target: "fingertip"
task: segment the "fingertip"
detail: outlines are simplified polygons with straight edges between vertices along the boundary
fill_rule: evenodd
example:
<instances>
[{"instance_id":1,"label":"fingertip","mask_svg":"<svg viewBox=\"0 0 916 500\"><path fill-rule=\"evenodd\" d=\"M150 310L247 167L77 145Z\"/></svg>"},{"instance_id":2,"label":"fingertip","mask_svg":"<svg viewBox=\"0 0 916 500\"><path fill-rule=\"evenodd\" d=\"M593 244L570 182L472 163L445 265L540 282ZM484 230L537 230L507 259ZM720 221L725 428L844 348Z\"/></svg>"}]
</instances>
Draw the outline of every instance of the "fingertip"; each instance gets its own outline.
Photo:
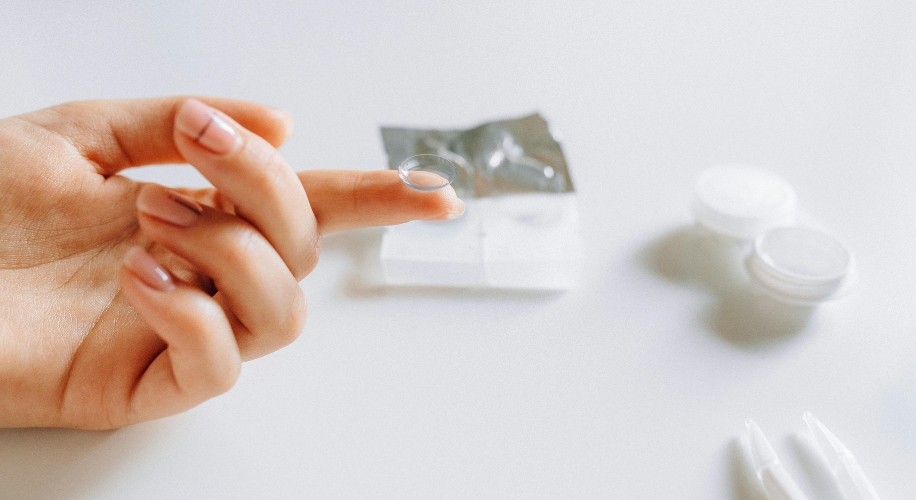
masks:
<instances>
[{"instance_id":1,"label":"fingertip","mask_svg":"<svg viewBox=\"0 0 916 500\"><path fill-rule=\"evenodd\" d=\"M428 172L416 172L412 180L421 185L438 186L431 189L419 189L408 184L401 179L397 172L391 170L375 171L366 174L366 178L371 178L381 186L387 185L397 195L385 197L389 200L397 200L404 215L410 220L418 220L437 221L450 220L460 217L465 212L465 204L458 196L454 188L449 184L442 185L444 179L436 174ZM370 185L370 182L363 182L363 186Z\"/></svg>"},{"instance_id":2,"label":"fingertip","mask_svg":"<svg viewBox=\"0 0 916 500\"><path fill-rule=\"evenodd\" d=\"M270 107L266 109L278 125L277 130L278 132L276 137L266 138L273 146L278 147L291 137L295 129L294 119L291 113L283 109Z\"/></svg>"},{"instance_id":3,"label":"fingertip","mask_svg":"<svg viewBox=\"0 0 916 500\"><path fill-rule=\"evenodd\" d=\"M176 144L180 150L184 149L182 143L191 144L216 156L225 156L241 148L244 141L241 126L233 119L216 108L210 106L195 98L188 98L178 107L174 120L174 125L176 133ZM186 138L183 142L177 138L182 135Z\"/></svg>"},{"instance_id":4,"label":"fingertip","mask_svg":"<svg viewBox=\"0 0 916 500\"><path fill-rule=\"evenodd\" d=\"M466 207L464 201L460 199L452 186L448 185L435 191L427 191L423 192L410 189L410 196L420 202L424 213L415 214L417 219L431 221L441 221L457 219L463 215Z\"/></svg>"},{"instance_id":5,"label":"fingertip","mask_svg":"<svg viewBox=\"0 0 916 500\"><path fill-rule=\"evenodd\" d=\"M262 138L275 147L279 147L292 135L294 128L294 120L292 114L283 109L254 103L247 103L250 107L244 115L225 105L230 103L223 102L212 98L200 98L190 97L179 103L176 109L176 117L196 111L196 117L185 125L176 123L176 127L193 139L206 125L213 111L229 126L247 130Z\"/></svg>"},{"instance_id":6,"label":"fingertip","mask_svg":"<svg viewBox=\"0 0 916 500\"><path fill-rule=\"evenodd\" d=\"M174 122L176 129L191 137L195 137L211 122L211 115L213 108L205 104L201 101L195 98L188 98L179 104L176 110Z\"/></svg>"},{"instance_id":7,"label":"fingertip","mask_svg":"<svg viewBox=\"0 0 916 500\"><path fill-rule=\"evenodd\" d=\"M138 213L177 227L189 227L196 223L204 212L204 207L194 199L184 195L173 189L156 184L147 184L141 188L138 194L136 204Z\"/></svg>"},{"instance_id":8,"label":"fingertip","mask_svg":"<svg viewBox=\"0 0 916 500\"><path fill-rule=\"evenodd\" d=\"M441 190L442 194L446 197L446 217L445 215L446 220L452 220L460 217L464 214L466 207L464 201L459 198L453 187L449 185Z\"/></svg>"},{"instance_id":9,"label":"fingertip","mask_svg":"<svg viewBox=\"0 0 916 500\"><path fill-rule=\"evenodd\" d=\"M150 367L154 371L163 369L174 374L166 378L167 382L176 384L189 407L206 399L226 392L235 384L240 375L242 359L231 326L223 308L210 296L198 289L173 281L168 290L161 290L149 283L148 268L159 265L146 251L138 247L133 247L126 252L120 275L122 289L128 301L144 320L166 344L170 362L164 367Z\"/></svg>"},{"instance_id":10,"label":"fingertip","mask_svg":"<svg viewBox=\"0 0 916 500\"><path fill-rule=\"evenodd\" d=\"M154 292L169 292L175 289L175 282L170 273L153 258L150 254L140 247L131 247L125 254L122 263L122 269L130 273L123 277L129 279L132 277L136 279L137 283Z\"/></svg>"}]
</instances>

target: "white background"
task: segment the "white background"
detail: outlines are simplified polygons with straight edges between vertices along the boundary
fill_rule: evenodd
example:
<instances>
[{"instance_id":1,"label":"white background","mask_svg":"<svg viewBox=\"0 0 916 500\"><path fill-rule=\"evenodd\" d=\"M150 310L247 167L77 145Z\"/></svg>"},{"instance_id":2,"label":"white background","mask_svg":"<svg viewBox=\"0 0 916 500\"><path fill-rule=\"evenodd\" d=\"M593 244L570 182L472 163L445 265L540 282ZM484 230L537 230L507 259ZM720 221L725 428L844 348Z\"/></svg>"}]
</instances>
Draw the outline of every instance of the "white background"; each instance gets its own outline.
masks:
<instances>
[{"instance_id":1,"label":"white background","mask_svg":"<svg viewBox=\"0 0 916 500\"><path fill-rule=\"evenodd\" d=\"M366 230L329 237L319 267L302 282L312 311L304 333L294 345L247 365L232 391L182 415L115 431L0 430L0 498L525 498L760 499L737 440L748 416L756 418L804 489L832 499L803 445L801 413L811 409L851 448L885 500L916 497L916 19L916 3L902 0L788 1L373 1L246 2L1 0L0 5L0 115L8 116L70 100L197 93L248 99L288 109L297 118L297 131L282 151L295 168L385 168L379 125L463 127L540 110L561 133L580 199L587 272L581 287L561 294L383 288L369 278L380 230ZM693 180L703 168L725 162L749 163L774 170L796 185L802 206L855 249L861 275L856 291L798 323L760 313L692 280L679 264ZM132 175L169 184L202 183L187 167L150 167Z\"/></svg>"}]
</instances>

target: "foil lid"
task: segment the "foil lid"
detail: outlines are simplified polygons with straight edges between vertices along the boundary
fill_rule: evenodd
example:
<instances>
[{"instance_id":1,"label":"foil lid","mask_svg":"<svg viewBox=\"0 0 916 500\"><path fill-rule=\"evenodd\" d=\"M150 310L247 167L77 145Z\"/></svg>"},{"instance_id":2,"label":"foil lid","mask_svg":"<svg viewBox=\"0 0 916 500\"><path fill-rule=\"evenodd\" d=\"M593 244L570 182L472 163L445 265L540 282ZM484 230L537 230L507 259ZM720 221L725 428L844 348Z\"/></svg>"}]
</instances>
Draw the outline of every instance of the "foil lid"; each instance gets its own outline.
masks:
<instances>
[{"instance_id":1,"label":"foil lid","mask_svg":"<svg viewBox=\"0 0 916 500\"><path fill-rule=\"evenodd\" d=\"M421 154L436 154L453 162L459 169L458 175L452 185L460 197L471 198L523 193L562 193L574 191L568 167L560 145L551 133L545 119L536 113L522 118L486 123L468 130L444 130L383 127L381 131L390 169L397 170L402 161L411 156Z\"/></svg>"}]
</instances>

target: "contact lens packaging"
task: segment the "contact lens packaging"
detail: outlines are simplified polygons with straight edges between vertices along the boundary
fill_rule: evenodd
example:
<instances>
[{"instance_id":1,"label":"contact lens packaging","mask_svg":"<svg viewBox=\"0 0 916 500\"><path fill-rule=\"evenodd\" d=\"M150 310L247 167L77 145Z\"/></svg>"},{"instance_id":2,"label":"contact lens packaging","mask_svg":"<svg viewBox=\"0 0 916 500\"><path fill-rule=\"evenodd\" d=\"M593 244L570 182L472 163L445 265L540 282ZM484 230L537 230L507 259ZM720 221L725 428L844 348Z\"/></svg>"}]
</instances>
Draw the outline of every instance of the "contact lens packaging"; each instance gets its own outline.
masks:
<instances>
[{"instance_id":1,"label":"contact lens packaging","mask_svg":"<svg viewBox=\"0 0 916 500\"><path fill-rule=\"evenodd\" d=\"M445 222L416 221L387 228L382 240L380 255L385 282L395 285L412 285L559 290L573 287L580 277L583 257L576 196L568 167L560 145L541 116L536 114L520 118L489 123L467 130L434 130L384 127L382 136L391 169L397 169L405 159L417 155L436 154L456 165L458 172L452 185L466 207L464 216Z\"/></svg>"},{"instance_id":2,"label":"contact lens packaging","mask_svg":"<svg viewBox=\"0 0 916 500\"><path fill-rule=\"evenodd\" d=\"M705 267L704 272L722 284L745 282L756 290L784 303L809 306L840 297L847 292L854 280L855 268L853 256L849 248L825 230L812 218L801 214L797 208L797 196L793 187L784 179L769 171L754 166L715 166L701 173L695 187L693 211L697 226L693 255L701 257L696 267Z\"/></svg>"}]
</instances>

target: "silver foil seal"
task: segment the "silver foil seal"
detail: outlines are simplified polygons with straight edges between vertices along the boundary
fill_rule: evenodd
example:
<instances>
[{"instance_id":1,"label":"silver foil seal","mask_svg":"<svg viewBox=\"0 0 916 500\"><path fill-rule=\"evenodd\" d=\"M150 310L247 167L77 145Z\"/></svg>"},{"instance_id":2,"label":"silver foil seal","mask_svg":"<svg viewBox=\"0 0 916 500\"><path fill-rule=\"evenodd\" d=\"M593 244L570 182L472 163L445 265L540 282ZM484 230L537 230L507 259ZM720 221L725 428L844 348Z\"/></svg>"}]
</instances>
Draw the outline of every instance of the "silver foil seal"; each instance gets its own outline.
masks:
<instances>
[{"instance_id":1,"label":"silver foil seal","mask_svg":"<svg viewBox=\"0 0 916 500\"><path fill-rule=\"evenodd\" d=\"M486 123L468 130L444 130L383 127L381 131L390 169L397 170L402 161L411 156L421 154L436 154L453 162L459 169L458 175L452 185L461 198L471 198L523 193L563 193L575 191L561 146L551 133L547 122L538 113L521 118Z\"/></svg>"}]
</instances>

